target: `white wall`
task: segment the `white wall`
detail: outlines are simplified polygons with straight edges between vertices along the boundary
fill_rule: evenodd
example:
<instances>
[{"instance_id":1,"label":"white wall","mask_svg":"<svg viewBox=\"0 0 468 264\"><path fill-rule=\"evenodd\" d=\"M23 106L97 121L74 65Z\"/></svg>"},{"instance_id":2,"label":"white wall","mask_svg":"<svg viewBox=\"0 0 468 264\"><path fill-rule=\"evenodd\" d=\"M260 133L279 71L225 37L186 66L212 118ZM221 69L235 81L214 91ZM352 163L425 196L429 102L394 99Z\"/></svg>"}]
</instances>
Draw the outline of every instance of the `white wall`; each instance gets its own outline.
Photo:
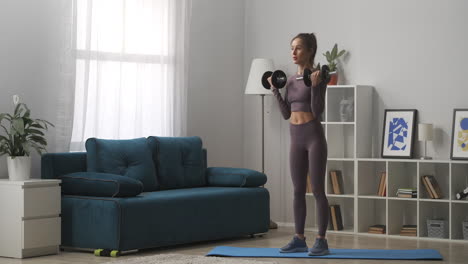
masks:
<instances>
[{"instance_id":1,"label":"white wall","mask_svg":"<svg viewBox=\"0 0 468 264\"><path fill-rule=\"evenodd\" d=\"M255 57L268 57L274 59L276 66L291 74L295 71L295 67L291 62L289 50L289 40L299 32L315 32L319 43L316 61L324 63L325 59L321 54L332 47L334 43L338 43L339 47L350 51L340 66L344 73L339 83L374 85L376 93L375 99L374 156L380 156L380 148L384 109L400 109L407 108L419 110L419 121L433 123L436 129L433 143L428 143L428 154L437 159L449 159L453 108L468 108L466 101L468 90L463 82L468 74L468 53L464 51L468 45L467 16L468 2L461 0L442 1L432 0L393 1L375 0L343 0L321 1L297 0L286 1L274 0L246 1L245 24L245 51L244 74L248 74L251 60ZM277 104L270 96L266 99L266 171L269 177L268 187L272 197L272 219L281 222L292 222L292 187L290 181L288 160L289 144L289 133L287 121L281 119ZM253 98L244 97L244 166L256 169L260 168L260 102ZM417 141L416 148L418 156L421 145Z\"/></svg>"},{"instance_id":2,"label":"white wall","mask_svg":"<svg viewBox=\"0 0 468 264\"><path fill-rule=\"evenodd\" d=\"M224 0L193 0L193 4L190 40L190 52L188 104L188 135L201 137L205 148L208 150L208 166L220 166L237 167L242 166L242 132L243 94L244 90L243 65L244 17L244 1Z\"/></svg>"},{"instance_id":3,"label":"white wall","mask_svg":"<svg viewBox=\"0 0 468 264\"><path fill-rule=\"evenodd\" d=\"M20 95L22 102L26 103L31 110L33 118L41 118L56 124L56 105L59 92L58 74L60 66L58 59L58 50L60 36L57 35L61 15L60 11L61 5L57 1L51 0L34 1L30 0L1 0L0 6L0 112L13 112L13 106L11 97L14 93ZM33 154L33 168L32 173L33 177L40 177L38 154ZM47 134L49 145L48 149L55 149L55 130L51 129ZM0 160L0 178L7 177L5 155Z\"/></svg>"}]
</instances>

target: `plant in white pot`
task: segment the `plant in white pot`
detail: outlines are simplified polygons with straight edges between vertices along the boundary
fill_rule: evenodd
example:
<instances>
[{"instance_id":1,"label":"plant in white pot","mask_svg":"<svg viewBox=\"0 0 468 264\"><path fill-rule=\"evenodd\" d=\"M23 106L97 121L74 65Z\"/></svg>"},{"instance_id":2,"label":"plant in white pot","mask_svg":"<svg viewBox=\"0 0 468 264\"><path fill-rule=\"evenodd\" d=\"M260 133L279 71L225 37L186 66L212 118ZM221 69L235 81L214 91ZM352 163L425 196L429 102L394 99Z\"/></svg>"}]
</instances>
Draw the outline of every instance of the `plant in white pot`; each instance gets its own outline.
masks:
<instances>
[{"instance_id":1,"label":"plant in white pot","mask_svg":"<svg viewBox=\"0 0 468 264\"><path fill-rule=\"evenodd\" d=\"M13 115L6 113L0 113L0 131L5 133L0 133L0 156L7 155L7 160L8 172L10 180L26 180L30 178L31 164L31 159L30 155L32 150L36 150L40 155L46 150L47 142L44 136L44 131L48 130L48 126L54 126L49 122L44 120L31 118L29 108L23 103L19 103L19 97L16 95L12 97L15 107Z\"/></svg>"}]
</instances>

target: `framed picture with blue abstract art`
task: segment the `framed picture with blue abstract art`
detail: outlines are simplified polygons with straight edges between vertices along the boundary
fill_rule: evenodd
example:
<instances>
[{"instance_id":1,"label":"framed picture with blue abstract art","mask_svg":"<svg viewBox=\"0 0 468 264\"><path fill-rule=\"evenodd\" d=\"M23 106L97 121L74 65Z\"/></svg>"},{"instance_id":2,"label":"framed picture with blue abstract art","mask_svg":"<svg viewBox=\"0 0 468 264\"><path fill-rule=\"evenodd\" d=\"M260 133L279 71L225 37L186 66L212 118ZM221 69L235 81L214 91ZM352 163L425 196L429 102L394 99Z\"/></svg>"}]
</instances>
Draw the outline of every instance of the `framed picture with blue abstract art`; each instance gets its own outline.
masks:
<instances>
[{"instance_id":1,"label":"framed picture with blue abstract art","mask_svg":"<svg viewBox=\"0 0 468 264\"><path fill-rule=\"evenodd\" d=\"M415 130L417 113L417 109L385 109L384 122L382 141L382 151L381 156L384 158L413 158L413 151Z\"/></svg>"},{"instance_id":2,"label":"framed picture with blue abstract art","mask_svg":"<svg viewBox=\"0 0 468 264\"><path fill-rule=\"evenodd\" d=\"M451 159L457 160L468 160L468 109L454 109L452 130L451 151Z\"/></svg>"}]
</instances>

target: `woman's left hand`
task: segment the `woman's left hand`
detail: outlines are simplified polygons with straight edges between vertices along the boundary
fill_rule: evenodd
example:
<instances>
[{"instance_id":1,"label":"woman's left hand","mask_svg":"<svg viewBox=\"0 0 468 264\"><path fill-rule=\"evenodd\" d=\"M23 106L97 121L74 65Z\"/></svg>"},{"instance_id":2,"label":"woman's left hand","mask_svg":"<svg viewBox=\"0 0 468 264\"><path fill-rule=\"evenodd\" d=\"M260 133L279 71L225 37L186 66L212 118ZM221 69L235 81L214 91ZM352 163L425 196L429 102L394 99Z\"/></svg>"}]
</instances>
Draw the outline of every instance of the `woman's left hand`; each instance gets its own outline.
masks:
<instances>
[{"instance_id":1,"label":"woman's left hand","mask_svg":"<svg viewBox=\"0 0 468 264\"><path fill-rule=\"evenodd\" d=\"M314 87L318 85L321 81L320 71L318 70L312 73L310 77L312 81L312 86Z\"/></svg>"}]
</instances>

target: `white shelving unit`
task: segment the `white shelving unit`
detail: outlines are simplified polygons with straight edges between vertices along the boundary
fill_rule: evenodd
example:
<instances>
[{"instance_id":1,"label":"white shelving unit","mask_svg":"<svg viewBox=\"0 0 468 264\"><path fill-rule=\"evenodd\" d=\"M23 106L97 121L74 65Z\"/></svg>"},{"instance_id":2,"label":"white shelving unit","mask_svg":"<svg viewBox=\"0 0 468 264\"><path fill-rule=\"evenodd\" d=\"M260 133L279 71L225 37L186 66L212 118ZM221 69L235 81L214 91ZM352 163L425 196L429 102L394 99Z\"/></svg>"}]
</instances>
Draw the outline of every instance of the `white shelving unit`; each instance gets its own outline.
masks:
<instances>
[{"instance_id":1,"label":"white shelving unit","mask_svg":"<svg viewBox=\"0 0 468 264\"><path fill-rule=\"evenodd\" d=\"M373 126L383 124L372 124L372 113L373 87L361 85L339 85L328 86L325 111L322 123L326 132L328 147L328 157L326 181L326 192L330 204L340 204L344 230L337 231L326 230L330 233L339 233L389 237L398 237L412 239L435 239L428 236L426 219L442 219L448 222L449 228L448 236L438 240L466 242L463 238L462 221L468 221L468 200L456 200L455 194L468 186L468 161L404 159L391 159L371 158L371 134ZM434 175L443 193L443 199L431 199L420 179L422 175ZM340 116L340 101L344 98L354 98L354 118L341 123ZM333 194L329 176L329 170L338 170L342 171L344 195ZM306 223L306 231L317 231L317 222L315 218L315 203L313 199L313 194L307 194L312 200L308 202L309 218ZM416 188L418 193L417 198L399 198L396 194L398 188ZM381 172L387 172L386 197L381 197L377 195ZM417 237L400 236L401 227L408 224L417 226ZM386 234L368 234L368 226L381 224L386 226Z\"/></svg>"}]
</instances>

